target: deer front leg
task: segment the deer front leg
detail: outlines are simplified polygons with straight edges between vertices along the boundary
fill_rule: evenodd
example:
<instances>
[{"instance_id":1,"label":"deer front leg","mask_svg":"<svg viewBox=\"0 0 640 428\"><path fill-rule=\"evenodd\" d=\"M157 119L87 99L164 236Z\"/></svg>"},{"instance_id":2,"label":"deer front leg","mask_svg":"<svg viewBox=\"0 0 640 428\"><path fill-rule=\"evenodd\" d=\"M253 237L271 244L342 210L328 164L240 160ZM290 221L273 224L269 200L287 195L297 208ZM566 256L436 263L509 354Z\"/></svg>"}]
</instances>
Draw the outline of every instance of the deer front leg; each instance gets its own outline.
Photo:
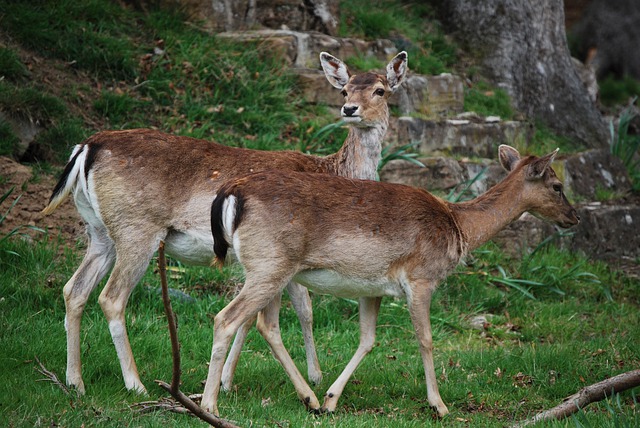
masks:
<instances>
[{"instance_id":1,"label":"deer front leg","mask_svg":"<svg viewBox=\"0 0 640 428\"><path fill-rule=\"evenodd\" d=\"M412 298L409 302L409 310L422 358L425 374L428 399L429 403L437 412L440 417L449 413L448 409L441 398L438 389L433 358L433 351L432 332L430 322L430 306L433 290L436 288L430 282L424 282L416 283L412 288Z\"/></svg>"},{"instance_id":2,"label":"deer front leg","mask_svg":"<svg viewBox=\"0 0 640 428\"><path fill-rule=\"evenodd\" d=\"M307 365L308 377L311 382L317 385L322 382L322 373L318 359L313 334L313 315L311 299L307 288L294 282L290 282L287 287L288 292L293 306L296 312L301 325L304 341L307 360Z\"/></svg>"},{"instance_id":3,"label":"deer front leg","mask_svg":"<svg viewBox=\"0 0 640 428\"><path fill-rule=\"evenodd\" d=\"M373 298L359 298L360 341L359 345L354 355L338 378L331 386L326 393L324 403L321 410L324 412L334 412L339 398L340 397L347 382L362 360L372 349L374 345L376 324L381 302L381 297Z\"/></svg>"},{"instance_id":4,"label":"deer front leg","mask_svg":"<svg viewBox=\"0 0 640 428\"><path fill-rule=\"evenodd\" d=\"M257 327L259 331L268 343L274 356L280 363L291 380L300 399L309 410L316 411L320 409L319 401L297 368L283 344L279 324L279 313L281 305L281 295L277 295L258 315Z\"/></svg>"}]
</instances>

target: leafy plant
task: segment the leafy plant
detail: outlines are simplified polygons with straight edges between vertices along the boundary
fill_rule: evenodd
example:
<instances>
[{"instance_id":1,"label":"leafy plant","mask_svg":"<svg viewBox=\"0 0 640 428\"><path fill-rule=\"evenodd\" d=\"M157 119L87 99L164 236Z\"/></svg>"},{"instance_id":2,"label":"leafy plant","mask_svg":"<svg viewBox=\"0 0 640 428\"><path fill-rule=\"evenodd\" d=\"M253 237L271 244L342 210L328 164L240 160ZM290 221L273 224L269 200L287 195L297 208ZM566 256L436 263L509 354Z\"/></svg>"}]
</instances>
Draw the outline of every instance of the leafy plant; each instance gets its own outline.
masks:
<instances>
[{"instance_id":1,"label":"leafy plant","mask_svg":"<svg viewBox=\"0 0 640 428\"><path fill-rule=\"evenodd\" d=\"M635 97L630 106L624 109L621 114L617 131L614 128L613 120L610 124L609 128L610 132L610 145L611 153L620 158L624 164L632 180L634 189L640 191L640 135L633 135L629 134L629 125L636 115L632 107L638 97Z\"/></svg>"},{"instance_id":2,"label":"leafy plant","mask_svg":"<svg viewBox=\"0 0 640 428\"><path fill-rule=\"evenodd\" d=\"M608 76L599 82L599 91L600 101L607 106L613 106L625 104L631 99L640 95L640 81L634 79L628 76L626 76L621 79L617 79L612 76Z\"/></svg>"},{"instance_id":3,"label":"leafy plant","mask_svg":"<svg viewBox=\"0 0 640 428\"><path fill-rule=\"evenodd\" d=\"M510 98L508 94L505 90L491 87L485 82L479 82L473 87L466 89L464 99L464 110L474 112L482 116L498 116L504 120L508 120L512 118L514 114L511 104Z\"/></svg>"},{"instance_id":4,"label":"leafy plant","mask_svg":"<svg viewBox=\"0 0 640 428\"><path fill-rule=\"evenodd\" d=\"M421 143L419 141L406 144L398 147L388 146L382 149L381 156L377 169L378 174L387 163L393 160L402 160L407 161L419 167L424 167L425 165L417 159L419 153L408 151L414 149Z\"/></svg>"},{"instance_id":5,"label":"leafy plant","mask_svg":"<svg viewBox=\"0 0 640 428\"><path fill-rule=\"evenodd\" d=\"M465 196L470 189L473 184L480 179L484 175L487 170L487 167L484 167L481 171L472 178L458 184L451 189L448 195L444 198L450 202L459 202L463 200L470 199L474 196L473 195Z\"/></svg>"}]
</instances>

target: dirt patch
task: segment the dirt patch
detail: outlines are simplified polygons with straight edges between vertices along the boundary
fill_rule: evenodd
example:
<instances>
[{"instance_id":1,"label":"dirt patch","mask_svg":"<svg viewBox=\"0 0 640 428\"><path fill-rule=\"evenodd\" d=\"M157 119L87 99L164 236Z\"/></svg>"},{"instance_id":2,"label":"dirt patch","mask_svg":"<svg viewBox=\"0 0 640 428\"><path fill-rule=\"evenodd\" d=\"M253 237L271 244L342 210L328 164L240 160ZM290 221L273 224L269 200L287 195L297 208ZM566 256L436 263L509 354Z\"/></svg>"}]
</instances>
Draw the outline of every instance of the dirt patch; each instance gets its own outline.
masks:
<instances>
[{"instance_id":1,"label":"dirt patch","mask_svg":"<svg viewBox=\"0 0 640 428\"><path fill-rule=\"evenodd\" d=\"M24 226L35 226L47 231L49 239L57 238L60 234L64 242L71 246L79 239L84 239L85 233L85 228L71 197L64 201L50 216L42 216L41 211L46 205L53 189L57 182L57 178L49 174L34 174L31 167L19 163L7 157L0 157L0 195L4 195L7 191L13 187L13 191L0 207L0 215L6 213L14 202L18 199L17 203L10 211L4 221L0 226L0 237L17 227ZM24 227L21 231L37 239L43 235Z\"/></svg>"}]
</instances>

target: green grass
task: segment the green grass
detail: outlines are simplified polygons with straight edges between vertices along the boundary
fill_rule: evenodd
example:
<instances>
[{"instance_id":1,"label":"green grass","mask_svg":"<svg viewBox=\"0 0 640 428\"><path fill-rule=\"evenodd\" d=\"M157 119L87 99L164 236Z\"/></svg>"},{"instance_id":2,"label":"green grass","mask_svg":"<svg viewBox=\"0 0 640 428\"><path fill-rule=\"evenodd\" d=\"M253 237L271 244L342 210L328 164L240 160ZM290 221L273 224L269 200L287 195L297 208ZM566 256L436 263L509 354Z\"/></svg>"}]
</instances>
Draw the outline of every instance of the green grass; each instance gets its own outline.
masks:
<instances>
[{"instance_id":1,"label":"green grass","mask_svg":"<svg viewBox=\"0 0 640 428\"><path fill-rule=\"evenodd\" d=\"M340 10L340 21L339 32L341 36L360 37L371 40L381 38L391 39L398 50L406 50L409 54L411 70L418 73L427 74L439 74L443 72L450 71L457 57L455 45L445 37L440 25L435 17L435 12L430 5L418 2L408 3L396 0L377 0L371 1L359 0L341 1Z\"/></svg>"},{"instance_id":2,"label":"green grass","mask_svg":"<svg viewBox=\"0 0 640 428\"><path fill-rule=\"evenodd\" d=\"M640 81L634 79L628 76L620 79L617 79L612 76L608 76L598 82L600 91L599 93L601 102L606 106L626 105L632 98L640 96Z\"/></svg>"},{"instance_id":3,"label":"green grass","mask_svg":"<svg viewBox=\"0 0 640 428\"><path fill-rule=\"evenodd\" d=\"M347 386L335 414L317 417L306 412L286 377L255 330L250 333L236 373L234 391L220 394L220 413L244 426L403 426L503 426L554 405L586 385L640 366L638 279L630 279L600 263L593 263L572 253L545 247L515 260L504 256L492 243L475 252L468 265L459 267L438 290L432 308L436 367L441 394L452 413L441 421L435 420L427 402L422 365L404 301L384 299L378 324L376 345ZM67 249L54 239L28 243L21 240L2 241L2 255L0 262L0 339L3 343L0 418L8 426L33 426L37 424L73 426L89 423L93 426L202 426L195 418L165 412L139 413L129 406L167 396L153 381L171 378L170 346L161 300L158 294L159 280L153 265L134 291L128 304L127 317L130 337L142 379L149 389L150 397L139 397L125 390L108 329L94 293L85 310L82 334L83 372L88 394L83 397L69 396L35 370L35 357L63 381L65 366L64 306L61 289L78 264L82 248ZM226 293L243 280L237 268L220 273L212 269L175 267L169 285L194 296L195 301L172 300L178 319L182 361L182 390L188 393L202 393L211 344L213 316L229 301ZM357 305L350 301L314 295L314 328L324 380L315 390L320 398L354 353L358 340ZM613 417L637 420L639 411L630 393L625 393L612 415L604 402L586 407L581 417L593 426L613 426ZM296 315L285 298L281 321L284 341L301 370L306 373L302 340ZM527 288L533 298L498 281L501 268L512 278L524 278L547 285ZM490 320L484 332L469 327L469 319L480 314ZM572 419L547 426L575 426Z\"/></svg>"},{"instance_id":4,"label":"green grass","mask_svg":"<svg viewBox=\"0 0 640 428\"><path fill-rule=\"evenodd\" d=\"M498 116L503 120L509 120L513 118L514 112L511 106L509 97L506 91L501 89L492 88L487 84L483 82L479 82L473 87L465 89L464 104L464 110L474 112L482 116Z\"/></svg>"}]
</instances>

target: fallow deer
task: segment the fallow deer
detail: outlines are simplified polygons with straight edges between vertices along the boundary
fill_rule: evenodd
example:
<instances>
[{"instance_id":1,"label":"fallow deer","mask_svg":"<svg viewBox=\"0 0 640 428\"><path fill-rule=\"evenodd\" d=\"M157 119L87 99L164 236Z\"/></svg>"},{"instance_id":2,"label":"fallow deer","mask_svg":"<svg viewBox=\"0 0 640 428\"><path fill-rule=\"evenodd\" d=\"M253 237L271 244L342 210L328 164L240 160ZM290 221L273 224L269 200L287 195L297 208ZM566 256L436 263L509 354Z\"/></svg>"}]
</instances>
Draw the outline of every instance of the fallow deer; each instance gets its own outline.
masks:
<instances>
[{"instance_id":1,"label":"fallow deer","mask_svg":"<svg viewBox=\"0 0 640 428\"><path fill-rule=\"evenodd\" d=\"M216 413L221 371L230 339L240 325L259 312L257 326L292 381L299 397L310 410L333 412L348 380L362 359L374 346L376 322L382 296L405 297L422 357L426 378L428 400L440 416L449 412L438 392L432 352L432 336L429 317L431 297L436 287L467 253L485 242L504 227L527 212L567 228L580 222L576 212L564 196L561 183L550 165L558 150L541 158L532 156L521 157L516 149L502 144L499 148L499 161L509 173L503 181L473 201L452 204L423 190L401 185L309 174L264 172L233 180L221 187L212 205L211 217L217 262L223 262L230 246L246 274L245 285L237 297L215 316L212 354L201 406ZM349 298L360 298L360 346L340 376L328 389L322 406L293 363L281 340L278 325L279 295L289 281L294 281L316 292Z\"/></svg>"},{"instance_id":2,"label":"fallow deer","mask_svg":"<svg viewBox=\"0 0 640 428\"><path fill-rule=\"evenodd\" d=\"M90 294L111 268L111 274L99 297L99 303L107 319L127 389L145 393L145 388L139 377L126 330L125 309L129 296L145 271L160 241L165 240L167 254L187 264L210 265L214 257L210 221L211 199L224 181L254 172L271 169L333 174L374 180L381 155L381 142L389 125L388 98L403 83L407 70L407 53L402 51L388 63L385 75L369 72L352 75L342 61L323 51L320 61L329 82L344 93L345 102L341 110L342 118L351 125L345 142L337 153L324 157L313 156L293 151L271 152L229 147L207 141L171 135L153 130L104 131L94 135L75 147L43 213L51 213L71 192L88 231L88 249L81 264L63 289L66 309L67 355L66 383L84 394L85 388L81 373L80 330L83 310ZM318 383L322 378L312 337L312 313L307 289L291 283L289 291L303 328L310 380ZM229 361L226 386L230 384L235 362ZM243 345L240 337L237 350Z\"/></svg>"}]
</instances>

